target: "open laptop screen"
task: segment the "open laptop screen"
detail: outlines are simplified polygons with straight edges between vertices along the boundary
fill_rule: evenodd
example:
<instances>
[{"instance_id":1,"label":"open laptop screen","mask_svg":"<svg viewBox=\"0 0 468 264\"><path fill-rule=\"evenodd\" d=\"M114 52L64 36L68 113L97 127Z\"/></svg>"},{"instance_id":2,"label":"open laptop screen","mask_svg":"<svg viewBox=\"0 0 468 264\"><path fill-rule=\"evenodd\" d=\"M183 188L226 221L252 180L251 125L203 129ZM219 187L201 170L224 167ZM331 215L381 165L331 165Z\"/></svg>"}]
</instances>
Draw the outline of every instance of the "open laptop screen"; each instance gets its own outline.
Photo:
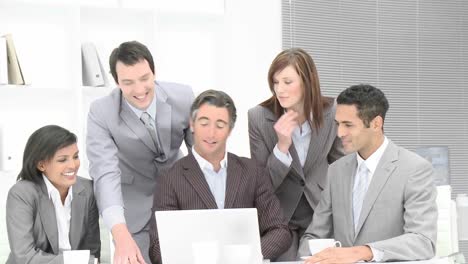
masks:
<instances>
[{"instance_id":1,"label":"open laptop screen","mask_svg":"<svg viewBox=\"0 0 468 264\"><path fill-rule=\"evenodd\" d=\"M217 254L221 256L223 247L228 245L247 244L251 245L252 256L261 256L261 251L259 227L258 223L257 212L256 208L247 208L245 209L215 209L193 210L161 211L155 213L157 223L161 254L163 264L194 264L194 259L192 248L193 244L216 241L220 252L212 254Z\"/></svg>"}]
</instances>

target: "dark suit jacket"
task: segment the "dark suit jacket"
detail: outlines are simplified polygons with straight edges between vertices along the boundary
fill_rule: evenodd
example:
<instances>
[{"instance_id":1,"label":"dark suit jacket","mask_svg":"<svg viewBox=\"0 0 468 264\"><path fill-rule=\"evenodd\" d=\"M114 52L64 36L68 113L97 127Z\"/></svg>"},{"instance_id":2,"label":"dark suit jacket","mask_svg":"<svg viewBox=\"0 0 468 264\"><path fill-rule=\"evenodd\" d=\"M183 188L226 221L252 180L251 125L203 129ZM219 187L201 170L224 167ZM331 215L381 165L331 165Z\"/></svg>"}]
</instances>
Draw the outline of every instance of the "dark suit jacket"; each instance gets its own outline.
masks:
<instances>
[{"instance_id":1,"label":"dark suit jacket","mask_svg":"<svg viewBox=\"0 0 468 264\"><path fill-rule=\"evenodd\" d=\"M63 263L63 256L59 253L58 231L55 210L52 200L49 199L47 188L43 180L38 184L31 181L21 180L14 185L10 190L8 194L6 210L7 226L8 236L11 252L6 264L48 263L59 264ZM73 198L71 206L70 237L71 250L82 250L89 249L92 256L100 257L100 246L99 215L94 197L92 181L78 177L76 182L73 186Z\"/></svg>"},{"instance_id":2,"label":"dark suit jacket","mask_svg":"<svg viewBox=\"0 0 468 264\"><path fill-rule=\"evenodd\" d=\"M226 185L225 208L257 208L263 258L274 259L289 247L291 240L291 235L277 199L274 195L270 179L265 170L257 165L251 160L228 153L227 180ZM216 209L217 205L203 174L194 156L190 154L180 160L166 173L159 178L157 182L154 197L154 206L153 211L202 209ZM150 232L151 241L150 254L153 263L161 263L161 257L157 232L156 221L152 221Z\"/></svg>"},{"instance_id":3,"label":"dark suit jacket","mask_svg":"<svg viewBox=\"0 0 468 264\"><path fill-rule=\"evenodd\" d=\"M327 174L328 166L336 160L343 156L341 141L337 136L337 127L334 120L335 116L335 104L331 107L324 109L323 117L324 121L322 127L318 130L312 127L312 134L304 167L301 166L299 158L295 148L294 143L290 146L289 151L293 161L289 167L284 165L274 154L273 150L279 140L273 127L278 119L270 110L262 106L256 106L248 111L248 119L250 146L251 157L260 165L267 168L270 174L275 192L280 201L285 216L289 221L294 213L303 193L304 193L310 206L314 210L320 199L320 195L327 183Z\"/></svg>"}]
</instances>

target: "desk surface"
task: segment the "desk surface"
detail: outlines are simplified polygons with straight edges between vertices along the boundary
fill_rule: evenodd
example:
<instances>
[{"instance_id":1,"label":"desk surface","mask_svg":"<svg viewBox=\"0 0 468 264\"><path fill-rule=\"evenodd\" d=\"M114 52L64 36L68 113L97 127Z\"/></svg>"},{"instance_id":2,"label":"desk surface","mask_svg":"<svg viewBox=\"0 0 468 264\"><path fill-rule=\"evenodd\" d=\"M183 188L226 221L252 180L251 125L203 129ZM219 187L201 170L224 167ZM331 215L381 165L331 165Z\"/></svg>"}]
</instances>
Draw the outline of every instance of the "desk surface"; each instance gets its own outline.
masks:
<instances>
[{"instance_id":1,"label":"desk surface","mask_svg":"<svg viewBox=\"0 0 468 264\"><path fill-rule=\"evenodd\" d=\"M389 263L394 264L449 264L451 263L449 259L447 258L433 258L435 259L420 261L415 261L395 262L382 262L380 263L384 263L389 264ZM294 261L292 262L272 262L270 263L281 264L301 264L304 262L302 261ZM370 262L373 264L378 264L379 262Z\"/></svg>"}]
</instances>

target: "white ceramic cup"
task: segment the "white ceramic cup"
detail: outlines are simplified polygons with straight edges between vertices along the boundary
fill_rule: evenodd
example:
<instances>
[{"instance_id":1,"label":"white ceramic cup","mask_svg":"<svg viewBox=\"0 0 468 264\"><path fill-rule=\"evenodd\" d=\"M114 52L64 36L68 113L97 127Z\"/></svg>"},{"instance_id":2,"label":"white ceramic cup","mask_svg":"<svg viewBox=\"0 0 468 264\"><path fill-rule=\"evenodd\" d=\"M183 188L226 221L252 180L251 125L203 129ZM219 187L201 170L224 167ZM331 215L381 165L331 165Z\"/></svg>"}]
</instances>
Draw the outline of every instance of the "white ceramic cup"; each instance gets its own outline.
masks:
<instances>
[{"instance_id":1,"label":"white ceramic cup","mask_svg":"<svg viewBox=\"0 0 468 264\"><path fill-rule=\"evenodd\" d=\"M308 242L309 248L311 255L313 255L327 248L332 247L341 247L341 243L340 241L336 241L333 239L309 239Z\"/></svg>"},{"instance_id":2,"label":"white ceramic cup","mask_svg":"<svg viewBox=\"0 0 468 264\"><path fill-rule=\"evenodd\" d=\"M223 264L251 264L252 262L252 246L249 244L228 244L223 246L222 255L221 259Z\"/></svg>"},{"instance_id":3,"label":"white ceramic cup","mask_svg":"<svg viewBox=\"0 0 468 264\"><path fill-rule=\"evenodd\" d=\"M192 249L193 263L196 264L216 264L218 263L219 251L219 243L216 241L202 241L200 242L194 242L192 245Z\"/></svg>"},{"instance_id":4,"label":"white ceramic cup","mask_svg":"<svg viewBox=\"0 0 468 264\"><path fill-rule=\"evenodd\" d=\"M64 263L65 264L87 264L89 263L90 255L90 250L72 250L68 251L63 251Z\"/></svg>"}]
</instances>

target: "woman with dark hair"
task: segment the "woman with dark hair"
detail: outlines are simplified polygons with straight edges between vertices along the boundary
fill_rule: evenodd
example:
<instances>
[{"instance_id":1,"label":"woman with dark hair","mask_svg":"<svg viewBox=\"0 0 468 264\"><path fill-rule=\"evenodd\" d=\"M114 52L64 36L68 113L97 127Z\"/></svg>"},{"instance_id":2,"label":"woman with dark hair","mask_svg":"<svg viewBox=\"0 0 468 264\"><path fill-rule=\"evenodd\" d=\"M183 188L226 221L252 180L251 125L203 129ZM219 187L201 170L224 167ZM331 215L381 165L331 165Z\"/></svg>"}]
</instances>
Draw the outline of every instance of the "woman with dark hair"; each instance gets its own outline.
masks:
<instances>
[{"instance_id":1,"label":"woman with dark hair","mask_svg":"<svg viewBox=\"0 0 468 264\"><path fill-rule=\"evenodd\" d=\"M279 199L285 216L289 222L289 226L293 234L293 241L291 247L277 260L296 260L299 240L312 220L314 209L318 203L320 195L326 184L328 165L343 155L341 142L336 133L336 126L334 121L336 105L333 98L322 96L316 67L312 59L307 52L298 48L283 50L273 61L268 72L268 81L272 96L261 104L249 110L248 115L249 134L251 157L269 170L271 178L276 194Z\"/></svg>"},{"instance_id":2,"label":"woman with dark hair","mask_svg":"<svg viewBox=\"0 0 468 264\"><path fill-rule=\"evenodd\" d=\"M94 258L100 258L100 244L99 216L93 192L92 181L76 176L80 165L76 136L64 128L50 124L37 130L29 137L24 151L22 169L18 176L17 182L9 191L7 201L6 211L8 238L11 251L6 264L43 263L64 263L62 252L66 250L90 250L90 263L94 263Z\"/></svg>"}]
</instances>

